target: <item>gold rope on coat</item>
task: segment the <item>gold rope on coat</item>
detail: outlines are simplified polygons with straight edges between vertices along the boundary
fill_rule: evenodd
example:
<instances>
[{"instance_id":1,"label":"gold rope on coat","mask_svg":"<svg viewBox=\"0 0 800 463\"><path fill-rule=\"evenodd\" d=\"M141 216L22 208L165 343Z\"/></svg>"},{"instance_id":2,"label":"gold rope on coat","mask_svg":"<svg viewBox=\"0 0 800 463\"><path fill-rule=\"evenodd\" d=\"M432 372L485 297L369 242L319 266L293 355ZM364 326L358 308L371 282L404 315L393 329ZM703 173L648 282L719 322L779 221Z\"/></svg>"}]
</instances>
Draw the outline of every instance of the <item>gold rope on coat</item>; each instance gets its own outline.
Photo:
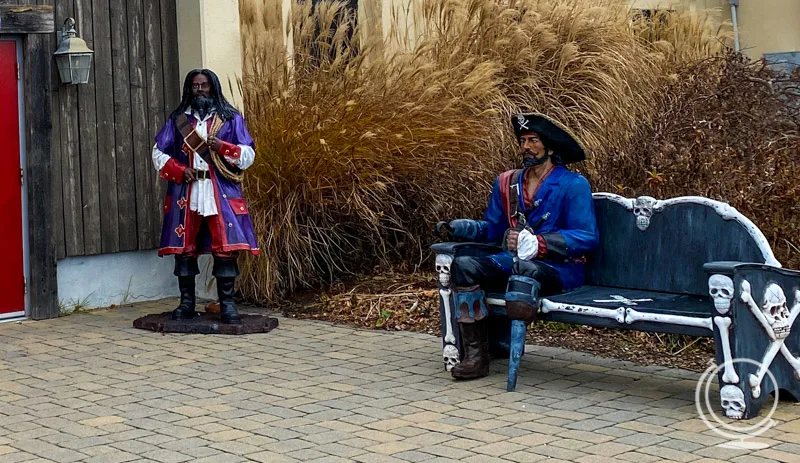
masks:
<instances>
[{"instance_id":1,"label":"gold rope on coat","mask_svg":"<svg viewBox=\"0 0 800 463\"><path fill-rule=\"evenodd\" d=\"M238 173L233 171L220 154L219 154L209 146L210 156L213 163L219 173L227 179L236 183L241 183L244 177L244 171L237 169ZM214 114L209 129L209 134L215 137L225 123L225 121L216 114Z\"/></svg>"}]
</instances>

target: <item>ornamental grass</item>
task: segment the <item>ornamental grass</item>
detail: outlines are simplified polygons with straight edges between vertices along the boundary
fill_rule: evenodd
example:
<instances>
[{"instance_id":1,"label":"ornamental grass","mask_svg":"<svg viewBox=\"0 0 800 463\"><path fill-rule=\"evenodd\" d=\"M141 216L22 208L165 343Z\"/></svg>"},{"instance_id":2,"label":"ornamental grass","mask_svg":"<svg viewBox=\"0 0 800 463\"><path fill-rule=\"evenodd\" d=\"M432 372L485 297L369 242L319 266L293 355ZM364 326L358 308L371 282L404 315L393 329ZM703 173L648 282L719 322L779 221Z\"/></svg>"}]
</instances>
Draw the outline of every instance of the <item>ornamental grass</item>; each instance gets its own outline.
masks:
<instances>
[{"instance_id":1,"label":"ornamental grass","mask_svg":"<svg viewBox=\"0 0 800 463\"><path fill-rule=\"evenodd\" d=\"M663 23L635 16L621 0L513 0L507 4L491 0L423 0L388 11L391 22L387 30L363 20L358 23L343 3L321 2L312 10L311 2L295 2L287 12L274 0L241 0L240 6L245 74L241 81L249 129L257 144L256 162L247 172L245 188L263 256L244 259L240 289L245 297L261 304L285 298L298 289L391 264L412 272L426 262L433 226L437 220L459 217L481 217L495 175L517 163L508 116L517 111L544 111L570 126L585 142L594 160L575 167L596 179L613 167L605 158L640 169L630 143L651 134L664 108L667 85L675 79L675 68L723 49L716 32L698 15L682 15ZM703 34L687 40L681 34Z\"/></svg>"}]
</instances>

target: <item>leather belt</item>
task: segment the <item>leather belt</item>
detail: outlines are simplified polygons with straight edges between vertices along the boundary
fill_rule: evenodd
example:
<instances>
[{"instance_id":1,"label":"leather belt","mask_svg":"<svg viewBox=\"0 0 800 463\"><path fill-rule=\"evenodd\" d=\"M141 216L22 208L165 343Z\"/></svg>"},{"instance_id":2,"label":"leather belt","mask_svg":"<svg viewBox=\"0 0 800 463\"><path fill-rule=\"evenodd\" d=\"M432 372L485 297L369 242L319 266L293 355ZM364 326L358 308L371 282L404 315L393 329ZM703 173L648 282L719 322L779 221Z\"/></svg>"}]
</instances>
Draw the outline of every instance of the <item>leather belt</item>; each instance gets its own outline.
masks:
<instances>
[{"instance_id":1,"label":"leather belt","mask_svg":"<svg viewBox=\"0 0 800 463\"><path fill-rule=\"evenodd\" d=\"M196 174L196 178L199 180L204 179L210 179L210 172L206 170L197 170Z\"/></svg>"}]
</instances>

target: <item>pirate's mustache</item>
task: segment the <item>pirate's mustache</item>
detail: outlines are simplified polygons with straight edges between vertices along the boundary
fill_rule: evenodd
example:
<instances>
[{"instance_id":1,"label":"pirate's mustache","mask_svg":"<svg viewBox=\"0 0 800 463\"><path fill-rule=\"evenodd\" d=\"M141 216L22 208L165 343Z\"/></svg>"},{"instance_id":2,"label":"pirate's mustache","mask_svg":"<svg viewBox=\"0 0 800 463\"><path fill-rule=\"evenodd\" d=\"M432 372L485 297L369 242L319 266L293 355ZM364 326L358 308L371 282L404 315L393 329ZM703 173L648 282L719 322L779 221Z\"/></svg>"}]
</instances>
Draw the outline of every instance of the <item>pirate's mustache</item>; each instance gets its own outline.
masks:
<instances>
[{"instance_id":1,"label":"pirate's mustache","mask_svg":"<svg viewBox=\"0 0 800 463\"><path fill-rule=\"evenodd\" d=\"M191 102L192 109L198 112L203 117L209 112L211 107L213 103L213 99L202 96L195 96Z\"/></svg>"}]
</instances>

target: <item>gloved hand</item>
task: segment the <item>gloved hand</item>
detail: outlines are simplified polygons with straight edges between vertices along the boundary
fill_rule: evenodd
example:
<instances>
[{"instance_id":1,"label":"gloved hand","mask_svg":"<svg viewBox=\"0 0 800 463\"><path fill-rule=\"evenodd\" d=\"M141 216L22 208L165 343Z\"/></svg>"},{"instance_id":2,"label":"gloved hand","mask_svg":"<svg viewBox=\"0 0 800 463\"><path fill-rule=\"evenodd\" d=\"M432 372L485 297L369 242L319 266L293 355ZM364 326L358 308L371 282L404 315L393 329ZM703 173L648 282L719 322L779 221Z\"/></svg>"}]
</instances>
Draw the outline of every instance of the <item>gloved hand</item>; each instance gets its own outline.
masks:
<instances>
[{"instance_id":1,"label":"gloved hand","mask_svg":"<svg viewBox=\"0 0 800 463\"><path fill-rule=\"evenodd\" d=\"M435 228L435 233L439 235L440 236L442 236L443 231L447 233L448 235L453 233L453 230L449 225L447 221L438 221Z\"/></svg>"},{"instance_id":2,"label":"gloved hand","mask_svg":"<svg viewBox=\"0 0 800 463\"><path fill-rule=\"evenodd\" d=\"M452 221L448 224L452 231L452 236L462 239L469 240L474 240L478 234L479 228L477 221L469 219L457 219Z\"/></svg>"},{"instance_id":3,"label":"gloved hand","mask_svg":"<svg viewBox=\"0 0 800 463\"><path fill-rule=\"evenodd\" d=\"M519 234L517 241L517 255L522 260L528 260L535 258L538 253L538 248L539 244L538 239L529 229L524 229Z\"/></svg>"},{"instance_id":4,"label":"gloved hand","mask_svg":"<svg viewBox=\"0 0 800 463\"><path fill-rule=\"evenodd\" d=\"M456 219L449 222L441 221L436 224L436 233L443 237L442 230L446 231L449 235L444 239L455 239L467 241L480 241L484 240L489 225L484 221L480 221L469 219Z\"/></svg>"}]
</instances>

